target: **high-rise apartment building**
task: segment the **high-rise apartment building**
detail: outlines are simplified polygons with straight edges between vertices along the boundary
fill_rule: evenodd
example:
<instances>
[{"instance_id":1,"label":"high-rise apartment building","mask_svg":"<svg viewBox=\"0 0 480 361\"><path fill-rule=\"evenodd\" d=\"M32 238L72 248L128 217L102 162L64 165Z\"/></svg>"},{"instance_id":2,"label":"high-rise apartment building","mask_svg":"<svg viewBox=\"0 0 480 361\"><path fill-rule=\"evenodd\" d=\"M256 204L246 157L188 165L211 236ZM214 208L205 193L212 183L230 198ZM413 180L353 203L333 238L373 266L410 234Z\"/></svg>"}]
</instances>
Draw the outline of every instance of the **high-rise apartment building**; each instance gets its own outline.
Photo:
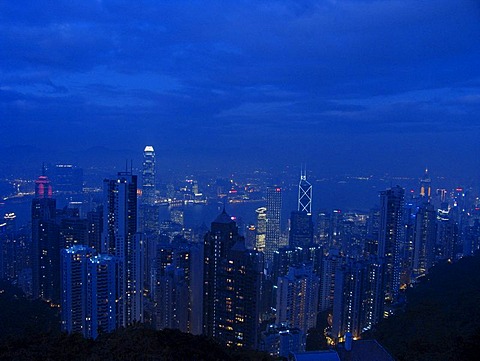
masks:
<instances>
[{"instance_id":1,"label":"high-rise apartment building","mask_svg":"<svg viewBox=\"0 0 480 361\"><path fill-rule=\"evenodd\" d=\"M332 324L332 337L337 341L344 339L347 333L351 333L354 338L358 338L365 331L369 329L381 319L383 310L384 296L382 275L383 277L382 265L372 257L365 261L358 261L354 259L347 259L345 263L338 266L335 276L335 283L333 313Z\"/></svg>"},{"instance_id":2,"label":"high-rise apartment building","mask_svg":"<svg viewBox=\"0 0 480 361\"><path fill-rule=\"evenodd\" d=\"M259 335L260 303L263 264L263 253L253 250L248 250L245 246L243 237L239 236L236 224L224 210L212 223L210 231L205 235L204 252L204 333L229 347L250 348L258 348Z\"/></svg>"},{"instance_id":3,"label":"high-rise apartment building","mask_svg":"<svg viewBox=\"0 0 480 361\"><path fill-rule=\"evenodd\" d=\"M386 299L392 300L396 300L400 287L400 270L401 266L400 251L400 247L402 240L403 233L402 224L402 214L404 203L404 189L398 186L380 192L380 217L379 232L378 255L379 259L385 264L385 293Z\"/></svg>"},{"instance_id":4,"label":"high-rise apartment building","mask_svg":"<svg viewBox=\"0 0 480 361\"><path fill-rule=\"evenodd\" d=\"M52 195L52 187L48 178L44 174L35 181L35 197L32 201L32 208L31 212L32 220L32 293L34 298L39 298L51 302L58 303L60 299L60 248L58 236L58 228L56 224L56 202Z\"/></svg>"},{"instance_id":5,"label":"high-rise apartment building","mask_svg":"<svg viewBox=\"0 0 480 361\"><path fill-rule=\"evenodd\" d=\"M425 203L419 208L415 217L414 235L413 268L413 276L416 277L425 275L434 263L434 252L435 248L437 231L436 222L436 213L433 205L429 203Z\"/></svg>"},{"instance_id":6,"label":"high-rise apartment building","mask_svg":"<svg viewBox=\"0 0 480 361\"><path fill-rule=\"evenodd\" d=\"M312 265L302 265L298 266L290 267L287 275L278 278L277 289L276 320L277 324L286 323L292 327L299 328L305 335L309 329L316 326L318 307L319 278L313 271Z\"/></svg>"},{"instance_id":7,"label":"high-rise apartment building","mask_svg":"<svg viewBox=\"0 0 480 361\"><path fill-rule=\"evenodd\" d=\"M97 338L100 333L110 332L117 329L118 311L121 306L121 297L118 293L117 282L120 270L118 259L109 255L96 254L95 249L82 245L75 245L67 249L62 249L62 278L61 323L62 331L70 333L79 333L88 338Z\"/></svg>"},{"instance_id":8,"label":"high-rise apartment building","mask_svg":"<svg viewBox=\"0 0 480 361\"><path fill-rule=\"evenodd\" d=\"M144 273L143 264L143 239L137 232L137 176L129 172L119 172L117 178L104 180L104 192L102 248L102 253L115 256L120 261L119 268L118 283L119 305L117 317L117 326L126 326L134 322L143 320L143 277Z\"/></svg>"},{"instance_id":9,"label":"high-rise apartment building","mask_svg":"<svg viewBox=\"0 0 480 361\"><path fill-rule=\"evenodd\" d=\"M87 262L95 253L94 249L81 245L74 245L69 248L61 250L61 266L62 264L61 278L62 282L61 309L61 327L63 332L72 333L78 333L86 335L87 309L87 294L86 290L87 280Z\"/></svg>"}]
</instances>

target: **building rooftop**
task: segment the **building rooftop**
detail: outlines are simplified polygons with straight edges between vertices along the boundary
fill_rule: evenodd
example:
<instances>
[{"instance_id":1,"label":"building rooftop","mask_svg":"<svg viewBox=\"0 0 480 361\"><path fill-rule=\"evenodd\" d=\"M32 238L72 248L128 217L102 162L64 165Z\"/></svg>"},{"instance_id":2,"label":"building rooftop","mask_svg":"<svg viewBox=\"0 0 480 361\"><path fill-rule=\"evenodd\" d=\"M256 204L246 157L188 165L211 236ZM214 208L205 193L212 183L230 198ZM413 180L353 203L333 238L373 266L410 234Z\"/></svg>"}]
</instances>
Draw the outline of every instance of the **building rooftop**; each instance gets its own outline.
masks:
<instances>
[{"instance_id":1,"label":"building rooftop","mask_svg":"<svg viewBox=\"0 0 480 361\"><path fill-rule=\"evenodd\" d=\"M325 350L323 351L314 351L298 353L292 353L289 358L289 361L341 361L337 352L332 350Z\"/></svg>"},{"instance_id":2,"label":"building rooftop","mask_svg":"<svg viewBox=\"0 0 480 361\"><path fill-rule=\"evenodd\" d=\"M234 222L228 214L226 212L224 208L222 212L222 213L218 215L216 219L215 218L214 223L219 223L226 224Z\"/></svg>"},{"instance_id":3,"label":"building rooftop","mask_svg":"<svg viewBox=\"0 0 480 361\"><path fill-rule=\"evenodd\" d=\"M356 340L352 342L352 347L351 351L345 350L344 344L340 344L337 348L337 351L342 361L394 361L394 358L375 340Z\"/></svg>"}]
</instances>

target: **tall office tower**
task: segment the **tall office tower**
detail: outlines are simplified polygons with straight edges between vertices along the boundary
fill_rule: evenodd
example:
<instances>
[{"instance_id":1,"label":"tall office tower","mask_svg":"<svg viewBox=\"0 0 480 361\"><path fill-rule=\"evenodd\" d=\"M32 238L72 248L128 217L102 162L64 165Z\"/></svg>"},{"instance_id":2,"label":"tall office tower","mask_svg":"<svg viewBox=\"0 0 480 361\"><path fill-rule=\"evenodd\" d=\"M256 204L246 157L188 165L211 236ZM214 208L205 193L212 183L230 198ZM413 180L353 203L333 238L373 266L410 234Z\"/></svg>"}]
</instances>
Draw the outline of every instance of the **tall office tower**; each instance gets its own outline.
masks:
<instances>
[{"instance_id":1,"label":"tall office tower","mask_svg":"<svg viewBox=\"0 0 480 361\"><path fill-rule=\"evenodd\" d=\"M313 271L311 265L301 265L303 266L290 267L287 276L279 277L277 282L278 292L277 290L276 320L277 324L283 323L287 323L292 327L298 327L305 335L310 328L314 328L316 325L318 305L318 300L319 280Z\"/></svg>"},{"instance_id":2,"label":"tall office tower","mask_svg":"<svg viewBox=\"0 0 480 361\"><path fill-rule=\"evenodd\" d=\"M402 241L402 214L404 203L404 189L399 186L380 192L380 219L379 236L378 257L385 263L385 295L387 300L396 300L400 287L400 270L401 266L400 255L400 245Z\"/></svg>"},{"instance_id":3,"label":"tall office tower","mask_svg":"<svg viewBox=\"0 0 480 361\"><path fill-rule=\"evenodd\" d=\"M155 194L156 190L155 179L155 154L153 146L146 146L144 150L144 156L142 178L142 204L151 206L155 205L156 196Z\"/></svg>"},{"instance_id":4,"label":"tall office tower","mask_svg":"<svg viewBox=\"0 0 480 361\"><path fill-rule=\"evenodd\" d=\"M58 230L55 222L56 214L56 201L52 197L52 188L49 180L44 174L35 181L35 197L32 202L32 293L34 298L39 298L51 302L58 303L60 298L60 250L58 238Z\"/></svg>"},{"instance_id":5,"label":"tall office tower","mask_svg":"<svg viewBox=\"0 0 480 361\"><path fill-rule=\"evenodd\" d=\"M221 343L230 347L258 348L261 285L263 268L263 254L257 251L246 250L243 237L239 236L236 224L224 210L212 223L210 231L205 235L204 252L204 334L214 338Z\"/></svg>"},{"instance_id":6,"label":"tall office tower","mask_svg":"<svg viewBox=\"0 0 480 361\"><path fill-rule=\"evenodd\" d=\"M317 216L316 244L317 243L325 248L330 248L331 226L331 216L329 212L325 211L320 211Z\"/></svg>"},{"instance_id":7,"label":"tall office tower","mask_svg":"<svg viewBox=\"0 0 480 361\"><path fill-rule=\"evenodd\" d=\"M322 265L322 269L320 273L319 307L319 311L321 312L333 309L334 300L335 276L337 268L341 265L343 261L343 257L338 249L330 249L323 259Z\"/></svg>"},{"instance_id":8,"label":"tall office tower","mask_svg":"<svg viewBox=\"0 0 480 361\"><path fill-rule=\"evenodd\" d=\"M312 186L307 180L306 169L304 172L302 169L301 173L300 180L298 188L298 207L297 211L306 213L311 216L312 212Z\"/></svg>"},{"instance_id":9,"label":"tall office tower","mask_svg":"<svg viewBox=\"0 0 480 361\"><path fill-rule=\"evenodd\" d=\"M267 208L265 207L261 207L257 209L256 210L257 216L256 239L255 246L256 250L260 252L264 252L265 250L266 242L267 220Z\"/></svg>"},{"instance_id":10,"label":"tall office tower","mask_svg":"<svg viewBox=\"0 0 480 361\"><path fill-rule=\"evenodd\" d=\"M84 337L96 339L100 333L104 333L111 332L117 328L117 310L119 306L119 299L117 281L121 271L120 262L117 258L110 255L100 254L89 259L87 263L87 282L86 287L87 309L87 317L86 328Z\"/></svg>"},{"instance_id":11,"label":"tall office tower","mask_svg":"<svg viewBox=\"0 0 480 361\"><path fill-rule=\"evenodd\" d=\"M434 253L436 241L436 213L433 205L429 203L425 203L419 208L415 218L414 237L413 268L413 276L418 277L426 274L433 265L434 263Z\"/></svg>"},{"instance_id":12,"label":"tall office tower","mask_svg":"<svg viewBox=\"0 0 480 361\"><path fill-rule=\"evenodd\" d=\"M143 320L143 306L142 302L143 288L143 240L137 232L137 176L129 172L119 172L117 179L104 180L104 192L102 248L102 253L112 255L118 258L120 263L120 271L118 277L118 301L119 305L117 317L117 326L126 326L134 322Z\"/></svg>"},{"instance_id":13,"label":"tall office tower","mask_svg":"<svg viewBox=\"0 0 480 361\"><path fill-rule=\"evenodd\" d=\"M432 194L431 189L431 179L428 173L428 167L427 169L426 167L425 172L420 181L420 197L428 202L430 202Z\"/></svg>"},{"instance_id":14,"label":"tall office tower","mask_svg":"<svg viewBox=\"0 0 480 361\"><path fill-rule=\"evenodd\" d=\"M155 156L154 148L151 146L146 146L144 150L144 156L142 176L142 194L140 210L140 230L148 235L156 235L159 231L159 209L155 202L156 201Z\"/></svg>"},{"instance_id":15,"label":"tall office tower","mask_svg":"<svg viewBox=\"0 0 480 361\"><path fill-rule=\"evenodd\" d=\"M294 248L299 247L303 248L313 243L313 225L312 218L311 214L306 213L301 211L295 211L291 213L289 239L289 245Z\"/></svg>"},{"instance_id":16,"label":"tall office tower","mask_svg":"<svg viewBox=\"0 0 480 361\"><path fill-rule=\"evenodd\" d=\"M87 294L86 290L87 280L87 263L90 257L94 256L95 250L82 245L74 245L67 249L62 249L61 253L62 267L61 278L62 282L61 311L61 327L63 332L72 333L78 333L86 335L87 309Z\"/></svg>"},{"instance_id":17,"label":"tall office tower","mask_svg":"<svg viewBox=\"0 0 480 361\"><path fill-rule=\"evenodd\" d=\"M312 243L313 243L313 225L311 209L312 201L312 187L306 178L306 173L302 169L298 190L298 208L296 212L295 211L291 213L290 223L289 242L289 247L304 247Z\"/></svg>"},{"instance_id":18,"label":"tall office tower","mask_svg":"<svg viewBox=\"0 0 480 361\"><path fill-rule=\"evenodd\" d=\"M276 185L272 187L267 187L266 193L267 211L266 235L265 240L265 261L269 263L273 261L273 254L279 247L281 231L281 221L282 199L282 189Z\"/></svg>"},{"instance_id":19,"label":"tall office tower","mask_svg":"<svg viewBox=\"0 0 480 361\"><path fill-rule=\"evenodd\" d=\"M355 338L359 337L361 333L369 329L381 319L383 308L384 294L382 284L382 265L373 258L366 261L357 261L353 259L349 259L336 269L332 329L332 336L337 341L344 339L346 333L350 332Z\"/></svg>"}]
</instances>

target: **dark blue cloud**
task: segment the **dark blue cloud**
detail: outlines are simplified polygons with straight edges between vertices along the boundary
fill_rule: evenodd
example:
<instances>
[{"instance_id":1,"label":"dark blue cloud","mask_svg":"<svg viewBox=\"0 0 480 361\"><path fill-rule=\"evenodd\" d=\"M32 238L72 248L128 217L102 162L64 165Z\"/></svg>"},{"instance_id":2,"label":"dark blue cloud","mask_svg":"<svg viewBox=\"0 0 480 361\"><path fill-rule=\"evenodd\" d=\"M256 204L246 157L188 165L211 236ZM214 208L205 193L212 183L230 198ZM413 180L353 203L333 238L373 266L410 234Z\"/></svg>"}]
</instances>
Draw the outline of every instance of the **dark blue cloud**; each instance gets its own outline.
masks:
<instances>
[{"instance_id":1,"label":"dark blue cloud","mask_svg":"<svg viewBox=\"0 0 480 361\"><path fill-rule=\"evenodd\" d=\"M365 158L358 162L366 167L381 161L376 144L392 144L392 153L416 163L407 154L419 141L419 163L438 154L424 143L449 147L448 132L480 135L479 125L480 69L480 4L473 0L448 1L406 0L367 1L307 1L247 0L231 2L209 1L37 1L5 0L0 3L0 115L3 127L0 142L5 145L29 144L75 150L87 146L101 146L141 149L144 143L160 144L167 153L186 154L193 150L198 158L221 147L225 152L249 158L252 153L264 153L266 163L271 158L295 161L300 158L330 158L332 162L352 162L348 155L332 150L360 145ZM459 155L473 152L471 144L461 144L451 151ZM424 142L433 135L438 138L436 143Z\"/></svg>"}]
</instances>

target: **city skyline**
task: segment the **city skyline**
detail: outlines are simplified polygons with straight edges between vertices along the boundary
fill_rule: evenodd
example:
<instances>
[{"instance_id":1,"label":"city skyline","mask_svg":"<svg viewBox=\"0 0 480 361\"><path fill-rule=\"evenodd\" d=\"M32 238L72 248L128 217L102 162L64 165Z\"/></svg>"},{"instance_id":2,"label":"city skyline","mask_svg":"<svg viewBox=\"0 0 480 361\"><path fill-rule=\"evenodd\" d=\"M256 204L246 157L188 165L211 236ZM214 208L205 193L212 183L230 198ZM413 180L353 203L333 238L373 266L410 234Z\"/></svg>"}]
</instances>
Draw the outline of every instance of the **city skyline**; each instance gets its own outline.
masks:
<instances>
[{"instance_id":1,"label":"city skyline","mask_svg":"<svg viewBox=\"0 0 480 361\"><path fill-rule=\"evenodd\" d=\"M407 360L431 353L448 358L477 352L480 329L477 279L468 280L480 256L480 41L480 2L476 0L297 0L185 1L59 0L40 2L6 0L0 3L0 120L0 272L1 324L10 325L0 332L0 358L20 352L27 334L35 352L48 348L44 329L65 339L76 333L83 349L94 358L107 357L93 347L106 341L116 349L115 333L121 330L124 348L132 341L145 350L126 352L123 358L134 359L155 353L162 359L173 343L188 334L201 337L199 350L215 345L226 354L214 359L299 360L304 358L350 360ZM152 343L145 337L128 337L134 330L158 336ZM178 333L162 345L162 331ZM210 349L205 358L193 352L184 359L210 359ZM55 355L69 342L59 341Z\"/></svg>"}]
</instances>

